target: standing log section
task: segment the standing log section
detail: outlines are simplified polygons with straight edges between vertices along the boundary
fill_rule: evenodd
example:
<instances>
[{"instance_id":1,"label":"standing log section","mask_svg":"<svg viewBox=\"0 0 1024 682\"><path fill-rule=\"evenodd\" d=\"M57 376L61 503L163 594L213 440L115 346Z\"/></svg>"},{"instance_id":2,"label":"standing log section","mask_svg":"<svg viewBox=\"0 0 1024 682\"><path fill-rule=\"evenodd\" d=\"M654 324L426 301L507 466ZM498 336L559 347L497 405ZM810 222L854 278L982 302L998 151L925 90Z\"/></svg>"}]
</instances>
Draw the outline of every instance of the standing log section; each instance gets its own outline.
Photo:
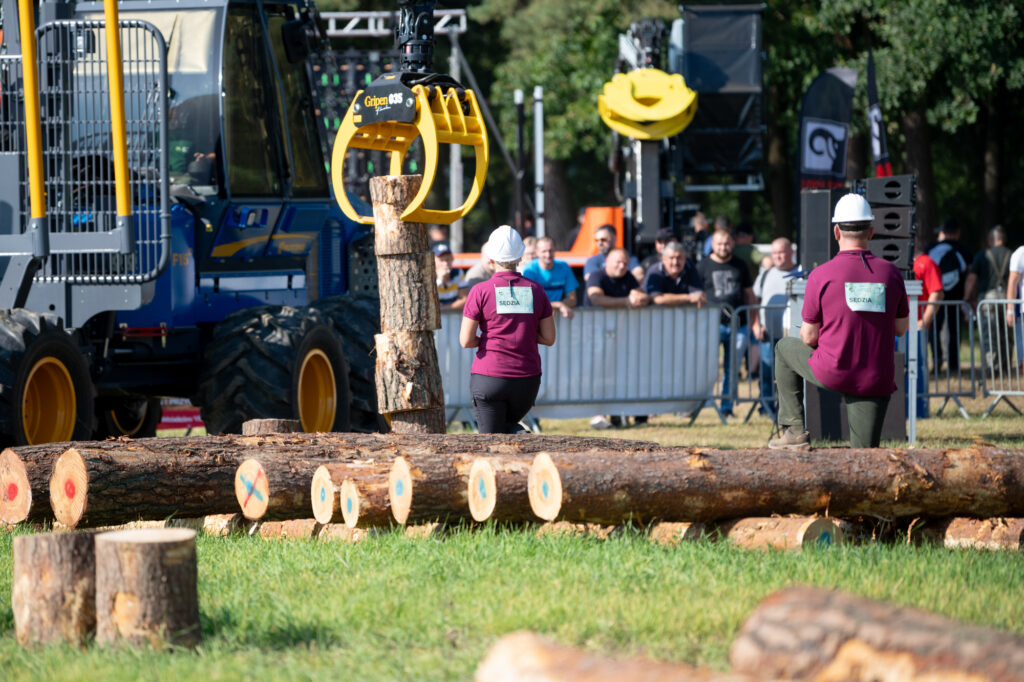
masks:
<instances>
[{"instance_id":1,"label":"standing log section","mask_svg":"<svg viewBox=\"0 0 1024 682\"><path fill-rule=\"evenodd\" d=\"M11 525L23 522L40 522L53 520L53 513L48 503L49 481L55 461L72 444L68 443L50 443L39 445L4 449L0 454L0 521Z\"/></svg>"},{"instance_id":2,"label":"standing log section","mask_svg":"<svg viewBox=\"0 0 1024 682\"><path fill-rule=\"evenodd\" d=\"M973 447L961 450L838 449L807 452L756 450L719 451L696 448L674 448L626 455L611 450L580 453L538 453L531 467L528 485L532 509L541 519L618 525L630 520L643 523L658 521L703 521L791 514L843 517L876 516L888 518L971 516L975 517L1024 516L1024 460L1017 451Z\"/></svg>"},{"instance_id":3,"label":"standing log section","mask_svg":"<svg viewBox=\"0 0 1024 682\"><path fill-rule=\"evenodd\" d=\"M733 671L755 675L762 679L869 680L975 680L1024 681L1024 636L954 621L919 609L902 608L835 591L809 587L791 587L766 597L742 626L729 651Z\"/></svg>"},{"instance_id":4,"label":"standing log section","mask_svg":"<svg viewBox=\"0 0 1024 682\"><path fill-rule=\"evenodd\" d=\"M96 536L96 580L97 642L103 644L126 643L156 647L194 647L202 640L198 605L195 531L190 529L161 529L157 530L130 530L101 533Z\"/></svg>"},{"instance_id":5,"label":"standing log section","mask_svg":"<svg viewBox=\"0 0 1024 682\"><path fill-rule=\"evenodd\" d=\"M62 533L17 536L13 540L13 572L12 605L17 640L24 645L58 642L83 643L94 636L96 628L94 534L89 532Z\"/></svg>"},{"instance_id":6,"label":"standing log section","mask_svg":"<svg viewBox=\"0 0 1024 682\"><path fill-rule=\"evenodd\" d=\"M387 417L392 431L398 433L444 433L445 421L442 385L433 332L440 328L440 310L436 292L435 271L425 227L422 223L401 222L401 214L418 191L423 176L385 176L370 179L370 189L375 225L375 248L378 259L378 271L381 308L381 333L375 336L377 358L375 375L379 412Z\"/></svg>"}]
</instances>

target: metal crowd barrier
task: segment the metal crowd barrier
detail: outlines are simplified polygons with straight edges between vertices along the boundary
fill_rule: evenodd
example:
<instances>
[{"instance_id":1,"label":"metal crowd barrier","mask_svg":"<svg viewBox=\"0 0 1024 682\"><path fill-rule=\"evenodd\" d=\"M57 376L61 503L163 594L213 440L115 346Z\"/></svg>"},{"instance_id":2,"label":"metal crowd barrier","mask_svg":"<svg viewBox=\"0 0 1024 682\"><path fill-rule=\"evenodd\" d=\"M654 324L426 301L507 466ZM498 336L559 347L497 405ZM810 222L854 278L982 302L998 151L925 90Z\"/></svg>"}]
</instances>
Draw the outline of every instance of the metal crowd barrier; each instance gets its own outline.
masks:
<instances>
[{"instance_id":1,"label":"metal crowd barrier","mask_svg":"<svg viewBox=\"0 0 1024 682\"><path fill-rule=\"evenodd\" d=\"M982 417L988 417L1000 401L1005 401L1019 416L1022 412L1009 398L1024 396L1024 374L1022 366L1024 351L1022 340L1022 326L1024 322L1021 299L988 299L979 302L977 317L981 362L981 379L983 396L996 396ZM1007 307L1010 303L1014 305L1013 326L1007 324Z\"/></svg>"},{"instance_id":2,"label":"metal crowd barrier","mask_svg":"<svg viewBox=\"0 0 1024 682\"><path fill-rule=\"evenodd\" d=\"M540 346L543 376L537 400L530 415L535 418L581 418L600 414L627 415L690 412L715 399L719 376L718 352L721 306L651 306L640 309L577 308L571 320L555 314L557 340L553 347ZM447 310L441 314L442 327L434 334L445 395L446 418L450 420L472 421L469 379L475 349L462 349L458 341L462 313Z\"/></svg>"},{"instance_id":3,"label":"metal crowd barrier","mask_svg":"<svg viewBox=\"0 0 1024 682\"><path fill-rule=\"evenodd\" d=\"M927 332L927 347L919 350L921 360L931 357L931 367L925 364L927 380L920 388L924 388L926 398L943 398L942 403L935 414L940 415L949 402L953 401L964 418L968 420L969 416L959 398L974 398L976 394L975 355L975 315L963 301L944 300L937 302L927 303L922 301L918 304L927 312L927 306L934 306L936 311L931 328ZM943 316L948 322L940 327ZM964 342L968 357L964 358ZM966 316L966 322L961 319L962 314ZM963 338L965 329L967 338Z\"/></svg>"},{"instance_id":4,"label":"metal crowd barrier","mask_svg":"<svg viewBox=\"0 0 1024 682\"><path fill-rule=\"evenodd\" d=\"M767 342L773 355L775 345L782 336L770 334L766 328L765 339L748 338L748 348L746 356L748 360L748 371L742 384L745 390L740 391L739 370L740 358L734 353L730 359L730 366L722 369L729 372L732 378L729 398L735 403L752 403L744 419L744 423L748 422L755 410L759 408L772 421L776 421L777 399L773 373L774 369L774 357L762 357L765 349L759 347L756 355L752 350L757 343ZM774 314L784 314L788 307L787 304L748 306L737 307L732 318L730 334L732 347L736 347L735 339L739 333L741 313L746 315L748 334L753 316L765 312L767 318ZM758 366L755 377L753 364L756 359ZM783 321L781 334L785 334L786 325Z\"/></svg>"}]
</instances>

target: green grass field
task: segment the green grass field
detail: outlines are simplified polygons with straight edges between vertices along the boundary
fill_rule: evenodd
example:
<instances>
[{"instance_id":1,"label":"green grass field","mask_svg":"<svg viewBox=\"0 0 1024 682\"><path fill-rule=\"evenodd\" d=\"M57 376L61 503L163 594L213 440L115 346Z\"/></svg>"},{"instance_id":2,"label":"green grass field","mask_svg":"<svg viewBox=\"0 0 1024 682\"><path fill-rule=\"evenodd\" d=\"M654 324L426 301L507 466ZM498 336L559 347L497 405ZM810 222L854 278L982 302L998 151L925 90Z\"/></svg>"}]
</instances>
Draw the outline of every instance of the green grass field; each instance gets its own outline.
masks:
<instances>
[{"instance_id":1,"label":"green grass field","mask_svg":"<svg viewBox=\"0 0 1024 682\"><path fill-rule=\"evenodd\" d=\"M535 537L530 529L487 526L476 530L461 528L444 538L411 539L396 531L356 544L299 540L268 541L250 537L198 539L199 587L204 643L197 652L161 652L60 646L28 651L15 643L11 607L11 532L0 532L0 677L4 679L215 680L265 679L468 680L490 644L503 634L525 627L563 642L610 655L642 655L727 669L727 649L744 618L770 591L799 582L839 588L864 596L930 609L964 621L1024 632L1019 606L1024 600L1024 557L1020 553L960 551L896 542L814 549L800 554L749 552L718 543L699 542L666 549L635 530L601 541L584 537ZM675 416L656 417L650 425L603 432L607 435L675 444L757 448L767 440L770 424L762 418L722 427L707 409L692 428ZM981 441L1018 448L1024 440L1024 420L1001 405L991 419L965 421L954 412L920 423L921 447L956 447ZM546 432L593 434L584 420L542 423ZM988 403L967 406L971 414L981 414Z\"/></svg>"}]
</instances>

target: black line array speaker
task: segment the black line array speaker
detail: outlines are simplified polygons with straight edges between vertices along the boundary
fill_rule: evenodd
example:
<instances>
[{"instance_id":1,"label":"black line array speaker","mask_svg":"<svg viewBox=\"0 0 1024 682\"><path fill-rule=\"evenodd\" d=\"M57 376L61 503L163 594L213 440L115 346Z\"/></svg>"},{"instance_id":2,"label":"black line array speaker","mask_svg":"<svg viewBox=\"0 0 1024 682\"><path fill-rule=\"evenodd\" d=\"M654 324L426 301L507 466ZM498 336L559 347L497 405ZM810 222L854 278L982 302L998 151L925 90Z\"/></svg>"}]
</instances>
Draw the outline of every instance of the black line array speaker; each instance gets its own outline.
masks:
<instances>
[{"instance_id":1,"label":"black line array speaker","mask_svg":"<svg viewBox=\"0 0 1024 682\"><path fill-rule=\"evenodd\" d=\"M798 237L798 251L801 268L808 271L828 261L838 253L838 246L833 233L831 219L835 205L842 196L848 191L844 188L802 190L800 194L800 231Z\"/></svg>"},{"instance_id":2,"label":"black line array speaker","mask_svg":"<svg viewBox=\"0 0 1024 682\"><path fill-rule=\"evenodd\" d=\"M820 389L811 383L805 383L806 426L812 440L849 441L849 430L846 406L840 395L831 391ZM883 423L881 440L906 441L905 368L904 352L897 352L894 359L896 391L890 398Z\"/></svg>"},{"instance_id":3,"label":"black line array speaker","mask_svg":"<svg viewBox=\"0 0 1024 682\"><path fill-rule=\"evenodd\" d=\"M915 235L916 217L916 210L914 206L880 206L872 206L872 212L875 218L872 224L874 228L876 238L911 238Z\"/></svg>"},{"instance_id":4,"label":"black line array speaker","mask_svg":"<svg viewBox=\"0 0 1024 682\"><path fill-rule=\"evenodd\" d=\"M916 206L916 176L910 175L895 176L870 178L861 179L858 183L860 190L871 205L902 206Z\"/></svg>"},{"instance_id":5,"label":"black line array speaker","mask_svg":"<svg viewBox=\"0 0 1024 682\"><path fill-rule=\"evenodd\" d=\"M874 238L867 244L871 253L891 263L901 270L907 270L912 263L914 245L912 240L904 238L898 239L882 239Z\"/></svg>"}]
</instances>

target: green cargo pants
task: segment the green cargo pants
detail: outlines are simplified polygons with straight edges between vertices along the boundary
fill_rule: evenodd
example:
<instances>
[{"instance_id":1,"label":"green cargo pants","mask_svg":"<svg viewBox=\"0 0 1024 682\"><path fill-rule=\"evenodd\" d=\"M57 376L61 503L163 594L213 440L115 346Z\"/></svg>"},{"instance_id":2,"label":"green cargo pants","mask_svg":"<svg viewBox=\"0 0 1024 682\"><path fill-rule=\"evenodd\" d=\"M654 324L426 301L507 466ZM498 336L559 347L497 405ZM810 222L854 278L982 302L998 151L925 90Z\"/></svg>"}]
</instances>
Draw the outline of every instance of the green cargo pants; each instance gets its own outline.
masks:
<instances>
[{"instance_id":1,"label":"green cargo pants","mask_svg":"<svg viewBox=\"0 0 1024 682\"><path fill-rule=\"evenodd\" d=\"M779 401L778 422L780 427L788 427L795 433L801 433L805 428L803 379L822 389L829 390L814 375L808 363L813 349L796 337L784 337L775 346L775 378ZM889 397L862 397L849 394L842 394L846 404L851 443L851 447L857 448L878 447Z\"/></svg>"}]
</instances>

